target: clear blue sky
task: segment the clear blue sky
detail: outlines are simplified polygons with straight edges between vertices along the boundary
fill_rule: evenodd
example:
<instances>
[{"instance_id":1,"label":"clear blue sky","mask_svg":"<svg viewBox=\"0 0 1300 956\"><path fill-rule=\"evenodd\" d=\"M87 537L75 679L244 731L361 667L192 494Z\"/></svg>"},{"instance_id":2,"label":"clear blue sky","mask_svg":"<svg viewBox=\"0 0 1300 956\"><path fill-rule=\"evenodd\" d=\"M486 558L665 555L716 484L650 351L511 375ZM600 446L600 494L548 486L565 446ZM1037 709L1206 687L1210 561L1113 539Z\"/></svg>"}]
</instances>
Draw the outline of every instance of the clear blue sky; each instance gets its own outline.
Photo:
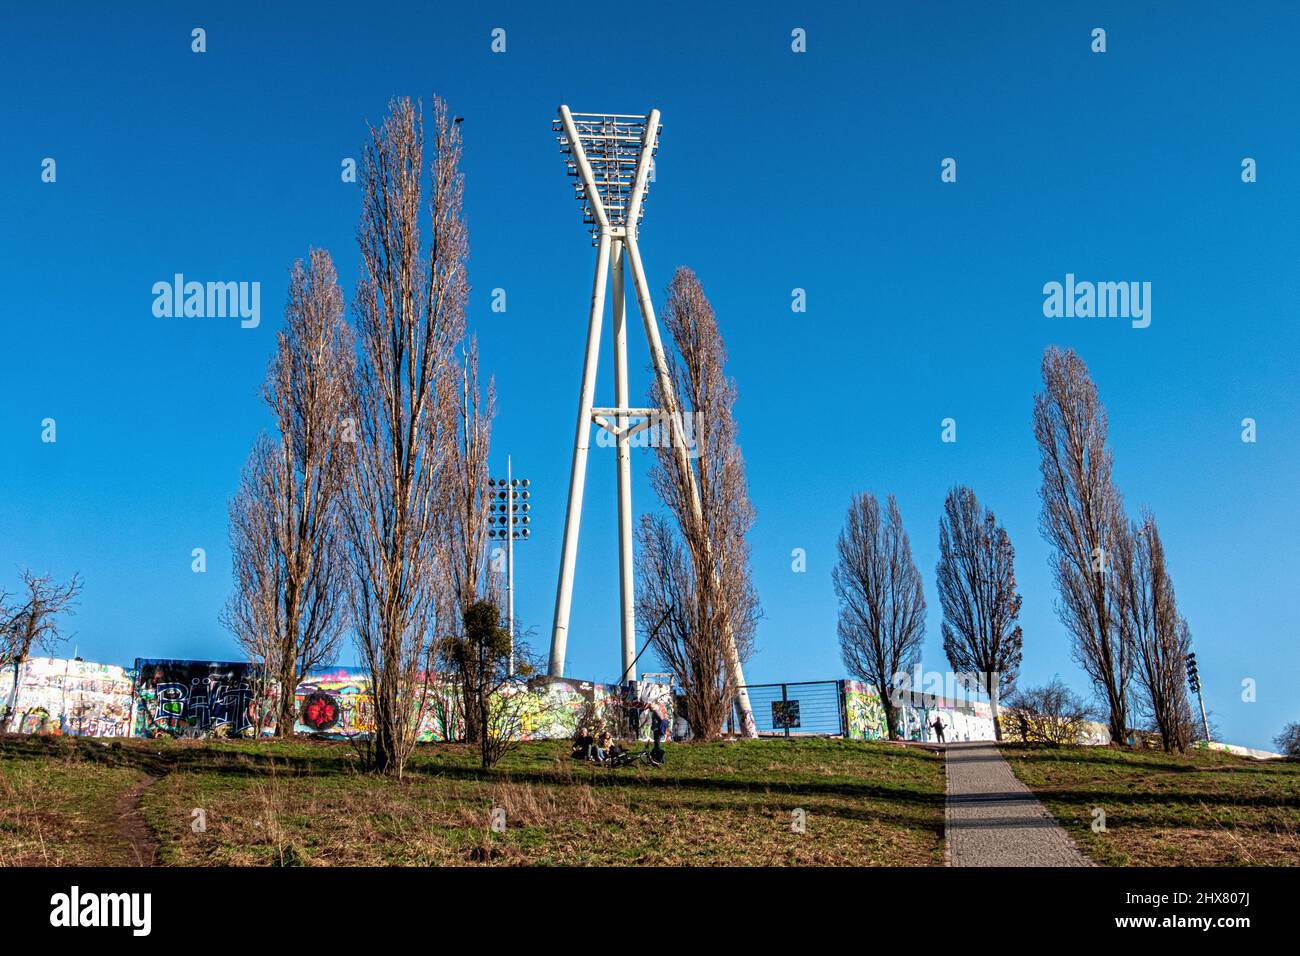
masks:
<instances>
[{"instance_id":1,"label":"clear blue sky","mask_svg":"<svg viewBox=\"0 0 1300 956\"><path fill-rule=\"evenodd\" d=\"M1285 721L1300 719L1296 607L1300 411L1296 388L1300 137L1296 50L1300 16L1292 4L1188 3L1167 10L1124 3L818 5L665 3L559 16L537 5L408 4L400 15L361 5L160 3L9 13L0 43L0 247L4 367L0 415L0 587L14 588L21 564L86 578L75 637L85 658L128 663L136 656L229 658L237 652L216 616L231 585L225 508L255 434L269 422L258 395L294 260L314 245L331 249L350 299L357 273L358 190L338 175L392 95L443 96L464 120L466 208L471 238L471 324L499 390L494 460L533 480L537 534L517 551L518 612L544 650L549 636L593 255L549 125L559 102L583 111L662 111L665 131L641 245L657 300L676 265L695 268L717 310L741 396L737 409L754 504L753 565L765 612L748 677L754 681L842 677L830 575L836 537L852 492L897 493L930 601L925 667L944 670L933 569L943 493L968 482L1010 529L1024 598L1025 679L1083 681L1054 612L1047 548L1038 534L1038 469L1029 416L1045 345L1072 345L1088 361L1110 415L1116 477L1132 511L1149 504L1160 522L1181 607L1193 627L1209 705L1230 741L1266 747ZM612 451L592 448L568 673L606 681L618 675ZM245 331L233 320L154 319L151 286L180 272L193 279L262 282L262 326ZM1151 281L1153 324L1043 317L1041 286L1070 272L1082 279ZM635 396L648 382L643 340L631 338ZM636 511L653 505L637 453ZM940 183L942 158L958 159L958 183ZM208 549L207 574L190 572L192 548ZM958 443L940 443L940 421L957 419ZM1090 53L1090 30L1107 29L1107 53ZM1257 419L1259 442L1241 442L1240 420ZM191 28L207 29L207 53L191 53ZM1259 182L1242 184L1240 162L1258 160ZM57 419L57 444L39 441L43 418ZM40 182L42 158L57 159L57 183ZM507 290L508 312L490 312L491 289ZM790 51L793 28L807 29L807 54ZM597 402L613 400L606 354ZM506 29L507 53L490 52L492 28ZM793 288L807 289L807 313L791 313ZM806 549L807 573L791 572L791 549ZM1241 701L1242 679L1257 680L1257 702Z\"/></svg>"}]
</instances>

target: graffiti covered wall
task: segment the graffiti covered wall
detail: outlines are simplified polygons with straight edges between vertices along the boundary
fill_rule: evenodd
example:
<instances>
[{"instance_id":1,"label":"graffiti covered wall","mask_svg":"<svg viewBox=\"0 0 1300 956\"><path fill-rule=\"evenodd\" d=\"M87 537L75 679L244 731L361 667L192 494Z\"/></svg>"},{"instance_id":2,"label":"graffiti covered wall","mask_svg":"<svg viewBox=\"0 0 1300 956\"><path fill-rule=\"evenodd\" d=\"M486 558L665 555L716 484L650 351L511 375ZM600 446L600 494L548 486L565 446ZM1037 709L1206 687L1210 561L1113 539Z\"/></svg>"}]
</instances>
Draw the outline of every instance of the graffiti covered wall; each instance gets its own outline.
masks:
<instances>
[{"instance_id":1,"label":"graffiti covered wall","mask_svg":"<svg viewBox=\"0 0 1300 956\"><path fill-rule=\"evenodd\" d=\"M907 740L937 742L937 734L932 724L937 720L943 725L945 741L993 740L995 736L989 705L985 702L960 702L919 694L899 708L898 723L902 738ZM847 680L842 683L848 738L853 739L878 740L888 737L885 711L880 695L874 686L857 681Z\"/></svg>"},{"instance_id":2,"label":"graffiti covered wall","mask_svg":"<svg viewBox=\"0 0 1300 956\"><path fill-rule=\"evenodd\" d=\"M369 673L365 668L331 667L311 670L295 691L295 733L329 739L346 739L368 734L373 731L373 699ZM418 739L423 742L454 740L463 735L464 721L458 694L445 682L434 679L431 683L419 724ZM274 729L274 720L269 726Z\"/></svg>"},{"instance_id":3,"label":"graffiti covered wall","mask_svg":"<svg viewBox=\"0 0 1300 956\"><path fill-rule=\"evenodd\" d=\"M134 670L89 662L35 658L19 664L17 684L11 667L0 674L0 728L27 733L58 733L91 736L183 737L272 735L275 730L279 688L263 679L260 667L245 662L168 659L136 659ZM671 723L673 698L669 685L641 681L632 694L620 686L544 677L507 685L492 704L496 713L508 712L521 740L570 738L585 713L605 720L622 732L649 739L652 713ZM295 734L342 740L373 731L373 703L368 672L362 668L336 667L315 669L295 688ZM464 717L459 692L447 681L431 682L417 737L423 743L464 739Z\"/></svg>"},{"instance_id":4,"label":"graffiti covered wall","mask_svg":"<svg viewBox=\"0 0 1300 956\"><path fill-rule=\"evenodd\" d=\"M368 672L361 669L338 667L313 671L295 688L295 733L330 738L345 738L371 732L373 728L373 711Z\"/></svg>"},{"instance_id":5,"label":"graffiti covered wall","mask_svg":"<svg viewBox=\"0 0 1300 956\"><path fill-rule=\"evenodd\" d=\"M213 662L167 659L137 659L135 669L135 709L133 725L134 735L144 737L227 736L253 736L260 722L265 732L267 715L273 702L260 692L261 669L247 662Z\"/></svg>"},{"instance_id":6,"label":"graffiti covered wall","mask_svg":"<svg viewBox=\"0 0 1300 956\"><path fill-rule=\"evenodd\" d=\"M544 677L503 686L493 704L494 720L510 722L522 740L569 738L573 735L583 714L588 711L630 728L635 724L638 735L649 739L651 711L671 718L671 687L642 681L630 700L620 687L570 679ZM368 671L356 668L331 668L313 672L297 687L295 733L330 738L345 738L371 732L372 699ZM421 742L453 741L464 738L464 716L460 696L455 687L444 681L432 682L417 736Z\"/></svg>"},{"instance_id":7,"label":"graffiti covered wall","mask_svg":"<svg viewBox=\"0 0 1300 956\"><path fill-rule=\"evenodd\" d=\"M31 658L16 665L17 677L15 682L15 666L6 667L0 674L0 728L19 732L63 734L78 736L117 737L129 735L132 685L129 673L122 667L83 661L51 658Z\"/></svg>"},{"instance_id":8,"label":"graffiti covered wall","mask_svg":"<svg viewBox=\"0 0 1300 956\"><path fill-rule=\"evenodd\" d=\"M513 708L517 718L520 738L525 740L563 738L573 736L583 713L596 700L597 684L559 678L544 678L529 684L522 682L503 688L503 706Z\"/></svg>"},{"instance_id":9,"label":"graffiti covered wall","mask_svg":"<svg viewBox=\"0 0 1300 956\"><path fill-rule=\"evenodd\" d=\"M1029 714L1029 722L1022 725L1020 713L1013 708L1008 708L999 711L998 722L1004 741L1020 741L1026 739L1027 730L1030 738L1034 738L1034 732L1029 728L1042 719ZM1077 744L1089 746L1104 746L1110 743L1110 735L1107 725L1098 722L1088 720L1078 722L1076 737Z\"/></svg>"}]
</instances>

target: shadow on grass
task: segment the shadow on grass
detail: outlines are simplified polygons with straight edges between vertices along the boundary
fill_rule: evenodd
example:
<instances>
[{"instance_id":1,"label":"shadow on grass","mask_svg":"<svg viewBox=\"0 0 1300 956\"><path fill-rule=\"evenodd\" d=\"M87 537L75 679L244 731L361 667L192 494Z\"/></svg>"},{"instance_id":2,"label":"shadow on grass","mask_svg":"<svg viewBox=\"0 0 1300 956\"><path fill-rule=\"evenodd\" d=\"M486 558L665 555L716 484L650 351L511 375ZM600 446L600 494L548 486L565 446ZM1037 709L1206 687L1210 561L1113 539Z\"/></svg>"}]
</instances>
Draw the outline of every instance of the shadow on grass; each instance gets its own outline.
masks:
<instances>
[{"instance_id":1,"label":"shadow on grass","mask_svg":"<svg viewBox=\"0 0 1300 956\"><path fill-rule=\"evenodd\" d=\"M901 829L921 830L942 839L945 828L943 814L935 814L928 819L901 812L894 812L875 806L846 805L815 798L794 804L789 801L730 803L719 801L694 801L682 808L694 812L726 813L738 810L755 811L769 811L782 817L781 823L788 829L789 812L796 807L805 811L814 826L817 820L831 818L858 823L892 826Z\"/></svg>"},{"instance_id":2,"label":"shadow on grass","mask_svg":"<svg viewBox=\"0 0 1300 956\"><path fill-rule=\"evenodd\" d=\"M1206 809L1225 808L1289 809L1300 812L1300 795L1227 793L1201 790L1187 790L1179 792L1159 791L1149 792L1145 791L1079 790L1038 787L1033 791L1040 799L1057 803L1109 807L1134 807L1167 805ZM1197 821L1193 820L1185 825L1196 825ZM1182 825L1175 821L1171 821L1172 825ZM1300 815L1296 822L1300 826Z\"/></svg>"},{"instance_id":3,"label":"shadow on grass","mask_svg":"<svg viewBox=\"0 0 1300 956\"><path fill-rule=\"evenodd\" d=\"M432 768L424 766L413 768L407 773L461 780L495 783L501 781L556 786L584 785L598 788L656 790L685 790L748 793L771 793L824 795L861 799L899 800L925 806L942 806L946 797L941 790L929 793L906 787L864 780L860 782L794 780L787 783L770 780L748 780L741 778L665 775L653 771L635 775L600 770L588 771L583 767L572 770L523 770L514 768L492 771L449 765ZM719 773L730 773L724 769Z\"/></svg>"},{"instance_id":4,"label":"shadow on grass","mask_svg":"<svg viewBox=\"0 0 1300 956\"><path fill-rule=\"evenodd\" d=\"M1111 747L1057 746L1016 743L998 745L1012 765L1022 764L1032 767L1072 766L1084 771L1088 766L1104 765L1139 771L1152 771L1171 774L1216 772L1273 773L1278 771L1279 765L1272 762L1262 763L1242 757L1206 759L1199 755L1166 755L1163 759L1147 756L1141 751L1129 751ZM964 758L974 760L994 759L990 757Z\"/></svg>"},{"instance_id":5,"label":"shadow on grass","mask_svg":"<svg viewBox=\"0 0 1300 956\"><path fill-rule=\"evenodd\" d=\"M0 759L57 759L79 761L89 764L138 770L157 776L177 771L214 773L233 776L261 776L271 772L292 776L325 776L346 774L348 770L341 764L333 769L319 766L324 762L335 762L339 759L332 757L325 761L316 756L300 756L253 750L257 742L250 742L249 749L220 749L206 745L136 739L122 740L7 734L0 736Z\"/></svg>"},{"instance_id":6,"label":"shadow on grass","mask_svg":"<svg viewBox=\"0 0 1300 956\"><path fill-rule=\"evenodd\" d=\"M547 754L515 754L543 766L535 767L503 766L491 771L452 762L457 758L472 759L462 745L439 745L439 751L416 751L406 770L407 779L443 779L490 784L509 782L563 787L574 786L651 791L682 790L725 793L766 793L900 801L924 807L941 807L946 799L941 788L926 793L918 788L867 779L792 780L750 779L747 774L764 772L758 767L719 766L674 772L673 768L640 772L632 768L610 770L570 764L562 746ZM133 768L158 776L173 772L223 778L257 778L272 775L309 778L365 776L355 753L347 743L245 741L237 740L215 742L130 739L120 741L34 735L0 735L0 758L73 759L102 765ZM293 753L296 747L312 747L312 753Z\"/></svg>"}]
</instances>

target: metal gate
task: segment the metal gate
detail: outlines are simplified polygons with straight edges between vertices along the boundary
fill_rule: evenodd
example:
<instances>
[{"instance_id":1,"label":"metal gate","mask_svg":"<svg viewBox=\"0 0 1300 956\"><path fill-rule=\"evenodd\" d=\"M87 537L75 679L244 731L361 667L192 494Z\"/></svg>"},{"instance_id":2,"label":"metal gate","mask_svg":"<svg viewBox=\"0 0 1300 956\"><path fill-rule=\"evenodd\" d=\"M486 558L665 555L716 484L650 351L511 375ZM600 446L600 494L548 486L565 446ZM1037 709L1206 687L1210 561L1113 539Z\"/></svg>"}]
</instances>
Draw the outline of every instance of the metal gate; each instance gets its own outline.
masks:
<instances>
[{"instance_id":1,"label":"metal gate","mask_svg":"<svg viewBox=\"0 0 1300 956\"><path fill-rule=\"evenodd\" d=\"M811 681L773 684L746 685L759 735L765 736L786 736L805 735L842 736L845 732L842 681Z\"/></svg>"}]
</instances>

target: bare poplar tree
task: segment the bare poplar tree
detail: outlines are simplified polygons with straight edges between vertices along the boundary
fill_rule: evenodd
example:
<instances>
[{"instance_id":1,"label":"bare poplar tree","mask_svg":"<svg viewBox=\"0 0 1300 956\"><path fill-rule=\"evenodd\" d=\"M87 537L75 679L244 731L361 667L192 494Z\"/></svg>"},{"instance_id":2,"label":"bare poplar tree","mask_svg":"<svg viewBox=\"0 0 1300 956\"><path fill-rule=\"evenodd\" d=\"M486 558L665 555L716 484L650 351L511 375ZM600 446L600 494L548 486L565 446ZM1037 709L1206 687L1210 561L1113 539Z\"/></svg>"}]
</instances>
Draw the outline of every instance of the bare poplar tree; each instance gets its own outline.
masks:
<instances>
[{"instance_id":1,"label":"bare poplar tree","mask_svg":"<svg viewBox=\"0 0 1300 956\"><path fill-rule=\"evenodd\" d=\"M457 392L461 385L453 354L465 331L467 233L462 218L461 136L441 99L434 99L433 153L426 168L422 113L408 98L393 101L382 127L372 129L361 166L363 215L358 230L363 270L354 308L360 357L353 414L357 424L356 462L351 474L347 526L354 571L350 602L359 650L371 674L375 728L367 743L369 763L375 771L401 773L417 739L433 671L440 592L447 577L445 472L456 433ZM426 208L431 217L428 249L422 244L419 221ZM426 205L423 186L428 175L430 194Z\"/></svg>"},{"instance_id":2,"label":"bare poplar tree","mask_svg":"<svg viewBox=\"0 0 1300 956\"><path fill-rule=\"evenodd\" d=\"M229 532L234 590L220 613L220 621L234 636L247 657L260 665L253 677L253 692L258 703L257 736L261 735L269 711L280 707L275 695L275 677L283 668L283 603L285 563L281 559L277 539L278 524L277 511L281 497L278 486L277 443L264 433L256 439L241 475L239 488L228 504Z\"/></svg>"},{"instance_id":3,"label":"bare poplar tree","mask_svg":"<svg viewBox=\"0 0 1300 956\"><path fill-rule=\"evenodd\" d=\"M989 695L996 736L1001 737L998 712L1000 698L1013 689L1022 657L1022 630L1017 620L1021 605L1014 568L1014 549L1006 529L997 524L994 513L980 504L971 488L960 486L948 492L940 525L940 556L937 568L937 581L943 613L942 633L945 653L955 673L977 675L982 689Z\"/></svg>"},{"instance_id":4,"label":"bare poplar tree","mask_svg":"<svg viewBox=\"0 0 1300 956\"><path fill-rule=\"evenodd\" d=\"M838 542L838 560L833 572L833 585L840 603L838 632L844 664L853 676L872 685L879 691L891 739L898 734L898 716L894 693L901 685L901 677L918 660L923 640L926 607L921 578L912 558L909 541L894 495L888 497L883 522L878 500L869 492L853 496Z\"/></svg>"},{"instance_id":5,"label":"bare poplar tree","mask_svg":"<svg viewBox=\"0 0 1300 956\"><path fill-rule=\"evenodd\" d=\"M7 730L15 730L17 692L19 688L19 666L28 659L34 648L52 654L65 639L61 627L60 616L75 614L74 607L82 589L82 578L74 573L67 583L60 583L50 574L39 574L25 569L21 574L23 587L17 598L18 603L0 602L0 667L12 667L14 680L10 700L6 708Z\"/></svg>"},{"instance_id":6,"label":"bare poplar tree","mask_svg":"<svg viewBox=\"0 0 1300 956\"><path fill-rule=\"evenodd\" d=\"M277 735L288 736L294 731L296 686L310 669L334 658L346 619L344 601L348 580L341 530L341 508L350 455L350 411L354 360L351 334L344 321L344 299L329 252L312 249L307 266L299 259L291 272L285 319L262 393L276 420L278 438L258 439L236 496L230 504L230 537L236 586L222 617L251 658L260 662L264 679L278 691Z\"/></svg>"},{"instance_id":7,"label":"bare poplar tree","mask_svg":"<svg viewBox=\"0 0 1300 956\"><path fill-rule=\"evenodd\" d=\"M1115 626L1124 631L1123 639L1132 642L1135 658L1135 680L1139 693L1139 707L1159 733L1164 751L1185 751L1193 739L1193 719L1185 685L1187 654L1190 650L1190 632L1185 620L1179 616L1171 578L1168 573L1163 546L1155 519L1149 510L1143 510L1141 524L1132 523L1118 539L1115 568L1119 612Z\"/></svg>"},{"instance_id":8,"label":"bare poplar tree","mask_svg":"<svg viewBox=\"0 0 1300 956\"><path fill-rule=\"evenodd\" d=\"M1127 733L1127 698L1133 667L1133 646L1124 629L1117 626L1117 590L1113 583L1112 558L1120 537L1125 533L1121 495L1112 482L1112 457L1107 445L1107 417L1084 362L1072 351L1049 346L1041 363L1045 389L1034 397L1034 431L1041 457L1041 533L1054 550L1051 566L1059 595L1057 614L1072 637L1074 658L1085 670L1107 708L1111 739L1123 743Z\"/></svg>"},{"instance_id":9,"label":"bare poplar tree","mask_svg":"<svg viewBox=\"0 0 1300 956\"><path fill-rule=\"evenodd\" d=\"M688 702L688 718L694 736L708 740L720 734L736 693L731 663L735 654L742 663L751 653L760 607L752 582L747 534L754 520L733 409L737 393L734 381L726 376L727 352L712 308L695 273L684 267L677 270L668 288L661 316L677 353L668 366L682 417L680 429L661 427L650 481L673 519L671 524L661 517L643 518L637 537L641 559L638 569L637 610L640 628L681 682ZM666 404L656 381L651 388L651 404L663 408ZM674 432L691 442L686 454L674 446ZM697 518L694 503L697 488L701 507Z\"/></svg>"},{"instance_id":10,"label":"bare poplar tree","mask_svg":"<svg viewBox=\"0 0 1300 956\"><path fill-rule=\"evenodd\" d=\"M449 551L445 567L444 606L438 615L448 625L440 662L450 672L464 706L465 737L469 743L479 743L482 725L480 709L469 705L485 676L478 672L491 664L479 654L483 642L464 640L464 624L468 610L483 598L500 607L487 566L487 538L493 493L487 486L492 423L495 412L495 385L489 380L486 399L480 394L477 341L471 338L464 350L456 410L458 434L450 446L445 476L445 537ZM509 671L509 649L503 667Z\"/></svg>"},{"instance_id":11,"label":"bare poplar tree","mask_svg":"<svg viewBox=\"0 0 1300 956\"><path fill-rule=\"evenodd\" d=\"M687 721L694 739L715 739L722 733L732 701L728 690L725 650L717 644L714 633L699 624L701 609L694 568L676 528L664 515L643 515L637 533L637 604L638 626L668 669L672 671L682 686Z\"/></svg>"}]
</instances>

